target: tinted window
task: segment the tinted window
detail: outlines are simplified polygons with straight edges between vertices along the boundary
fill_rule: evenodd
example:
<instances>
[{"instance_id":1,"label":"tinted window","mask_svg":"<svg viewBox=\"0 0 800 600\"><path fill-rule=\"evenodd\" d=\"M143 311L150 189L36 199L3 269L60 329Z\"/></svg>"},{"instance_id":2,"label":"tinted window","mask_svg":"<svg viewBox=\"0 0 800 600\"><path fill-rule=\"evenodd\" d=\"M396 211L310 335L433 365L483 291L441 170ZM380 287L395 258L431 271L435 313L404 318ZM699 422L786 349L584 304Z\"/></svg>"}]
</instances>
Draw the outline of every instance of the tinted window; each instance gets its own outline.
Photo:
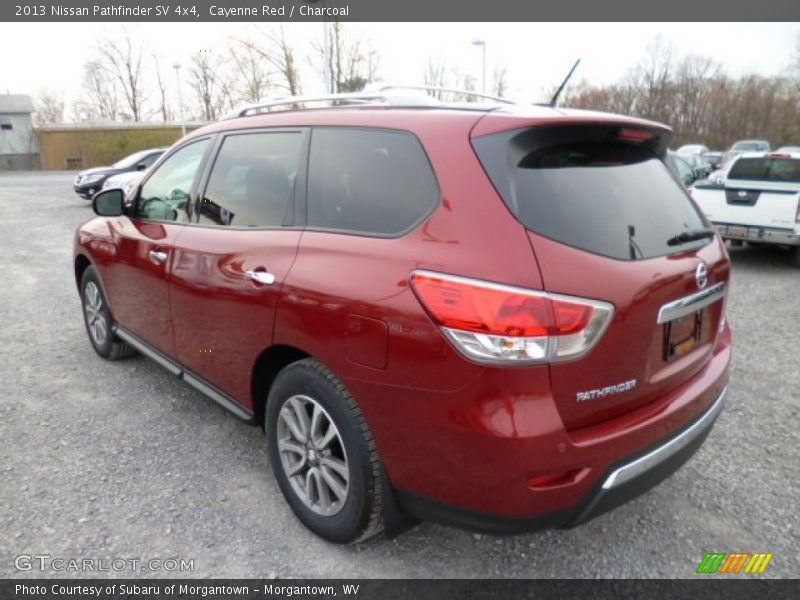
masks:
<instances>
[{"instance_id":1,"label":"tinted window","mask_svg":"<svg viewBox=\"0 0 800 600\"><path fill-rule=\"evenodd\" d=\"M499 169L489 168L493 180L512 211L528 229L571 246L619 259L636 260L664 255L707 243L707 240L675 247L667 245L667 240L682 232L707 227L706 223L662 161L648 148L631 144L612 142L593 142L537 147L533 134L527 133L510 141L511 149L504 154L512 157L512 164ZM556 138L560 133L553 131L548 133ZM477 147L482 159L486 156ZM526 151L526 146L532 146L532 151Z\"/></svg>"},{"instance_id":2,"label":"tinted window","mask_svg":"<svg viewBox=\"0 0 800 600\"><path fill-rule=\"evenodd\" d=\"M156 152L158 153L153 153L146 156L135 164L139 165L143 165L146 169L153 165L156 161L164 152Z\"/></svg>"},{"instance_id":3,"label":"tinted window","mask_svg":"<svg viewBox=\"0 0 800 600\"><path fill-rule=\"evenodd\" d=\"M788 158L777 158L763 157L761 158L742 158L736 161L731 167L728 177L730 179L787 182L800 183L800 160Z\"/></svg>"},{"instance_id":4,"label":"tinted window","mask_svg":"<svg viewBox=\"0 0 800 600\"><path fill-rule=\"evenodd\" d=\"M302 134L295 132L234 134L225 138L213 166L207 186L200 203L199 223L238 227L276 227L292 223L294 184L302 147Z\"/></svg>"},{"instance_id":5,"label":"tinted window","mask_svg":"<svg viewBox=\"0 0 800 600\"><path fill-rule=\"evenodd\" d=\"M432 169L418 140L408 133L381 130L359 129L318 128L313 131L309 167L308 200L308 227L330 229L381 235L399 234L420 221L439 200L439 190Z\"/></svg>"},{"instance_id":6,"label":"tinted window","mask_svg":"<svg viewBox=\"0 0 800 600\"><path fill-rule=\"evenodd\" d=\"M163 162L142 187L136 207L134 216L147 219L171 221L186 221L190 190L209 140L205 139L190 144L179 149Z\"/></svg>"}]
</instances>

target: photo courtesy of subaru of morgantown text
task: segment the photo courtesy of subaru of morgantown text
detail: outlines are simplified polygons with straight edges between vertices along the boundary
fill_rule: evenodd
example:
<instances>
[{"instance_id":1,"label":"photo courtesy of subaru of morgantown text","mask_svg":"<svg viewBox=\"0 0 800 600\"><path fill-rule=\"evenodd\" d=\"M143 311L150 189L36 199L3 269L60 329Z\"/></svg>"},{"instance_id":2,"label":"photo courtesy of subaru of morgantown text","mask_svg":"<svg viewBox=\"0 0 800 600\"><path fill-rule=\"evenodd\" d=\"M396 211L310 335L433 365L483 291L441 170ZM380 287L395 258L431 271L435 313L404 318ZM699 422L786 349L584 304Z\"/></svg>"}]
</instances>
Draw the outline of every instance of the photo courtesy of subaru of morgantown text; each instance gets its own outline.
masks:
<instances>
[{"instance_id":1,"label":"photo courtesy of subaru of morgantown text","mask_svg":"<svg viewBox=\"0 0 800 600\"><path fill-rule=\"evenodd\" d=\"M663 124L607 114L521 105L467 91L473 103L440 101L418 87L375 86L371 91L306 98L293 97L245 106L184 138L160 158L131 190L108 189L93 197L96 218L78 227L75 238L74 271L89 340L98 354L112 361L140 351L244 420L263 426L274 476L293 511L310 530L333 542L356 543L409 519L433 520L495 534L578 525L636 496L671 474L700 447L724 405L732 339L724 313L730 266L723 242L664 161L671 134Z\"/></svg>"}]
</instances>

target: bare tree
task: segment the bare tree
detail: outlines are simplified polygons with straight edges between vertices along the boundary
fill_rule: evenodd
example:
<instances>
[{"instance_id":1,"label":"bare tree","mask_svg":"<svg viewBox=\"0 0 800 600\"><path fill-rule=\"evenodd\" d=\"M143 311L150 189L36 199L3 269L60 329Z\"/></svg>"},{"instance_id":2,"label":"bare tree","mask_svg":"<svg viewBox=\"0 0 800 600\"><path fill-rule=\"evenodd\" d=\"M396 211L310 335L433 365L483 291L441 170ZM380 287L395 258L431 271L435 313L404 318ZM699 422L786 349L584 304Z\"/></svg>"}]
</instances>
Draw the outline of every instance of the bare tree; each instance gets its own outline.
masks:
<instances>
[{"instance_id":1,"label":"bare tree","mask_svg":"<svg viewBox=\"0 0 800 600\"><path fill-rule=\"evenodd\" d=\"M662 121L670 112L670 84L673 71L674 47L659 34L648 45L646 52L633 71L629 76L632 85L639 87L640 91L638 100L641 105L636 107L639 114L644 117Z\"/></svg>"},{"instance_id":2,"label":"bare tree","mask_svg":"<svg viewBox=\"0 0 800 600\"><path fill-rule=\"evenodd\" d=\"M506 66L498 66L494 68L493 77L493 87L492 85L493 94L498 97L505 97L508 90L508 74Z\"/></svg>"},{"instance_id":3,"label":"bare tree","mask_svg":"<svg viewBox=\"0 0 800 600\"><path fill-rule=\"evenodd\" d=\"M102 118L113 120L117 117L119 105L116 88L113 83L108 80L105 69L100 62L93 60L84 64L83 88L83 98L77 102L75 108L76 115L79 120Z\"/></svg>"},{"instance_id":4,"label":"bare tree","mask_svg":"<svg viewBox=\"0 0 800 600\"><path fill-rule=\"evenodd\" d=\"M328 55L328 68L332 78L334 92L350 92L362 90L365 85L376 80L380 61L380 57L369 40L356 38L347 33L342 23L334 20L330 25L330 51ZM324 58L325 54L322 46L315 46L321 59L322 72L325 72Z\"/></svg>"},{"instance_id":5,"label":"bare tree","mask_svg":"<svg viewBox=\"0 0 800 600\"><path fill-rule=\"evenodd\" d=\"M224 56L207 52L200 52L192 58L189 69L189 85L195 92L200 106L203 119L210 121L217 120L226 106L232 106L234 102L231 81L228 70L228 65Z\"/></svg>"},{"instance_id":6,"label":"bare tree","mask_svg":"<svg viewBox=\"0 0 800 600\"><path fill-rule=\"evenodd\" d=\"M167 87L162 74L158 57L153 54L153 58L155 69L156 83L157 87L159 104L159 111L161 118L165 123L171 120L171 111L168 102L168 98Z\"/></svg>"},{"instance_id":7,"label":"bare tree","mask_svg":"<svg viewBox=\"0 0 800 600\"><path fill-rule=\"evenodd\" d=\"M251 38L247 38L239 40L234 40L234 44L230 49L231 62L235 68L239 81L239 95L244 102L255 102L264 97L270 84L268 69L268 62Z\"/></svg>"},{"instance_id":8,"label":"bare tree","mask_svg":"<svg viewBox=\"0 0 800 600\"><path fill-rule=\"evenodd\" d=\"M124 98L129 118L134 121L140 121L142 114L142 104L145 96L142 75L142 43L135 40L130 30L126 26L120 39L114 38L109 38L102 41L97 45L97 52L104 70L117 82Z\"/></svg>"},{"instance_id":9,"label":"bare tree","mask_svg":"<svg viewBox=\"0 0 800 600\"><path fill-rule=\"evenodd\" d=\"M267 89L273 87L284 91L291 95L300 95L302 92L299 72L297 66L295 48L287 41L284 28L280 26L267 30L259 27L255 36L235 40L237 44L243 47L253 61L260 59L258 69L262 69L263 80L254 76L255 64L250 64L251 77L251 83L261 82L259 93L264 94ZM250 92L254 92L256 86L252 84Z\"/></svg>"},{"instance_id":10,"label":"bare tree","mask_svg":"<svg viewBox=\"0 0 800 600\"><path fill-rule=\"evenodd\" d=\"M45 89L40 91L35 100L35 112L33 116L34 122L37 127L60 123L64 121L65 105L63 99L50 90Z\"/></svg>"}]
</instances>

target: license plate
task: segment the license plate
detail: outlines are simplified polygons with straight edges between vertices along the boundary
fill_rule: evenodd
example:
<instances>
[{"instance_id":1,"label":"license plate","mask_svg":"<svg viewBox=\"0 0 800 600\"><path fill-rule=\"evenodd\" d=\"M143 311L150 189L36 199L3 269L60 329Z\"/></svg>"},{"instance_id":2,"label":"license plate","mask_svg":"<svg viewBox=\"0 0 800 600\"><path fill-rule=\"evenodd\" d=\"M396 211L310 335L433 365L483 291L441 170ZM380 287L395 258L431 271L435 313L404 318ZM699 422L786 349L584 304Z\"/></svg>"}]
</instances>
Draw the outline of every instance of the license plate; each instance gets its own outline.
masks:
<instances>
[{"instance_id":1,"label":"license plate","mask_svg":"<svg viewBox=\"0 0 800 600\"><path fill-rule=\"evenodd\" d=\"M748 231L746 228L734 227L728 227L728 237L739 238L746 238Z\"/></svg>"},{"instance_id":2,"label":"license plate","mask_svg":"<svg viewBox=\"0 0 800 600\"><path fill-rule=\"evenodd\" d=\"M689 353L701 344L702 339L704 320L704 310L701 310L664 324L664 360L669 361L674 360Z\"/></svg>"}]
</instances>

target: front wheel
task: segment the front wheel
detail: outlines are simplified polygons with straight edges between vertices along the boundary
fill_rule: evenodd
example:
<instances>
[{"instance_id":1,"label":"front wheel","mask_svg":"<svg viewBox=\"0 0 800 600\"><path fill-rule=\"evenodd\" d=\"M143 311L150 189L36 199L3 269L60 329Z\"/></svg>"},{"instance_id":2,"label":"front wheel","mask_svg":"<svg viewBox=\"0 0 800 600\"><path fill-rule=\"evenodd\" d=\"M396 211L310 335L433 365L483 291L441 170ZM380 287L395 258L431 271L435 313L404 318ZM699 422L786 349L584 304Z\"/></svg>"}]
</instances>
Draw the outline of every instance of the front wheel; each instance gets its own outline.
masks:
<instances>
[{"instance_id":1,"label":"front wheel","mask_svg":"<svg viewBox=\"0 0 800 600\"><path fill-rule=\"evenodd\" d=\"M113 332L113 326L114 322L98 276L94 267L89 267L84 271L81 281L81 295L84 321L90 341L97 354L108 360L117 360L128 356L134 353L134 349L124 342L116 338Z\"/></svg>"},{"instance_id":2,"label":"front wheel","mask_svg":"<svg viewBox=\"0 0 800 600\"><path fill-rule=\"evenodd\" d=\"M313 359L305 359L289 365L278 374L268 396L265 426L269 453L273 471L283 494L297 517L317 535L335 543L355 543L369 538L383 531L384 494L380 461L369 429L356 403L344 386L324 365Z\"/></svg>"}]
</instances>

